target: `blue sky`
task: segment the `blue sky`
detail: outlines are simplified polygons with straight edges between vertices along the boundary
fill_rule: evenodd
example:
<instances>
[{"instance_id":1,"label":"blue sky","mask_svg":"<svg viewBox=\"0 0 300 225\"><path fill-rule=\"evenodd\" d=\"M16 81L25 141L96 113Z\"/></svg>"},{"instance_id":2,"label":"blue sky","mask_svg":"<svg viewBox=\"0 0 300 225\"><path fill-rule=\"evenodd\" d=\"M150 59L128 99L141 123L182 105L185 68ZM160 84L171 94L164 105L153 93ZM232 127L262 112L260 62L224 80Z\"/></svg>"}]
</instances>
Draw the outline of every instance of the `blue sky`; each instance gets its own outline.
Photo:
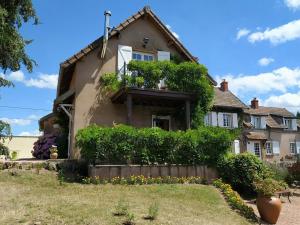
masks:
<instances>
[{"instance_id":1,"label":"blue sky","mask_svg":"<svg viewBox=\"0 0 300 225\"><path fill-rule=\"evenodd\" d=\"M7 72L4 76L14 81L16 87L0 89L0 119L10 122L15 135L38 134L38 119L52 110L52 102L56 95L56 83L60 63L103 34L103 12L107 9L112 11L111 23L114 27L146 5L150 5L152 9L170 29L178 35L180 40L194 56L198 57L200 62L207 66L211 75L218 81L225 78L229 81L229 88L247 104L254 97L258 97L261 104L288 108L294 112L300 109L300 0L245 0L241 1L231 0L222 1L216 0L171 1L151 0L112 0L106 1L96 0L82 1L60 0L33 0L34 5L41 22L39 26L33 26L29 23L22 27L21 32L25 38L34 40L32 44L27 47L27 52L38 64L30 75L23 67L20 71L13 73ZM30 108L32 109L23 109L7 108L6 106L13 107Z\"/></svg>"}]
</instances>

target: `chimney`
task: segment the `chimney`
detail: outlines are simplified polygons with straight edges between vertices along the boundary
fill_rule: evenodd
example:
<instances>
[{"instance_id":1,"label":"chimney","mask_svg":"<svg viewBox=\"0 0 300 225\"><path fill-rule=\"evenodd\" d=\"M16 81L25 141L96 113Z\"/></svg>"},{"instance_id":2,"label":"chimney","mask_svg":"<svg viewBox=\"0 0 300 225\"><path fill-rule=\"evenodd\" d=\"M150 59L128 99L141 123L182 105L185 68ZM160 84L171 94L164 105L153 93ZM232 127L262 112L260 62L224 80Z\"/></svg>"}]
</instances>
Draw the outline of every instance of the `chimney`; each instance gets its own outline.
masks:
<instances>
[{"instance_id":1,"label":"chimney","mask_svg":"<svg viewBox=\"0 0 300 225\"><path fill-rule=\"evenodd\" d=\"M102 60L105 56L105 55L107 44L110 28L109 21L111 14L111 12L107 10L104 12L105 20L104 28L103 43L101 55Z\"/></svg>"},{"instance_id":2,"label":"chimney","mask_svg":"<svg viewBox=\"0 0 300 225\"><path fill-rule=\"evenodd\" d=\"M224 92L228 91L228 83L224 78L220 85L220 90Z\"/></svg>"},{"instance_id":3,"label":"chimney","mask_svg":"<svg viewBox=\"0 0 300 225\"><path fill-rule=\"evenodd\" d=\"M256 109L260 108L259 107L259 102L255 96L251 102L251 108Z\"/></svg>"}]
</instances>

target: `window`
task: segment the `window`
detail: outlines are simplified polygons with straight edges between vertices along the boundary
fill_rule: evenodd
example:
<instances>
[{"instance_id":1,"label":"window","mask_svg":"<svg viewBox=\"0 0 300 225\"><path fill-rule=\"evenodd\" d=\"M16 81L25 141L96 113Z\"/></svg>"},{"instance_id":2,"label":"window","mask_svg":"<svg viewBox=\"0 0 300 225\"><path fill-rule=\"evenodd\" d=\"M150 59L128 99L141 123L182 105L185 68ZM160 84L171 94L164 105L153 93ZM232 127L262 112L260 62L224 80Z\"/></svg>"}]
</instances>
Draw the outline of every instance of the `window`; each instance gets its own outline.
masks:
<instances>
[{"instance_id":1,"label":"window","mask_svg":"<svg viewBox=\"0 0 300 225\"><path fill-rule=\"evenodd\" d=\"M261 127L261 118L256 116L254 116L253 119L253 124L254 128L260 129Z\"/></svg>"},{"instance_id":2,"label":"window","mask_svg":"<svg viewBox=\"0 0 300 225\"><path fill-rule=\"evenodd\" d=\"M292 154L296 154L296 143L295 142L291 142L290 145L290 153Z\"/></svg>"},{"instance_id":3,"label":"window","mask_svg":"<svg viewBox=\"0 0 300 225\"><path fill-rule=\"evenodd\" d=\"M207 126L211 126L212 124L212 113L207 113L205 116L205 125Z\"/></svg>"},{"instance_id":4,"label":"window","mask_svg":"<svg viewBox=\"0 0 300 225\"><path fill-rule=\"evenodd\" d=\"M260 143L256 142L255 144L254 142L254 152L256 156L260 157Z\"/></svg>"},{"instance_id":5,"label":"window","mask_svg":"<svg viewBox=\"0 0 300 225\"><path fill-rule=\"evenodd\" d=\"M229 114L224 113L223 116L223 127L232 127L232 116L233 115Z\"/></svg>"},{"instance_id":6,"label":"window","mask_svg":"<svg viewBox=\"0 0 300 225\"><path fill-rule=\"evenodd\" d=\"M288 129L292 129L292 120L290 119L284 119L284 124L287 128Z\"/></svg>"},{"instance_id":7,"label":"window","mask_svg":"<svg viewBox=\"0 0 300 225\"><path fill-rule=\"evenodd\" d=\"M154 60L154 56L155 55L146 53L138 52L133 52L132 55L132 59L136 61L152 61Z\"/></svg>"},{"instance_id":8,"label":"window","mask_svg":"<svg viewBox=\"0 0 300 225\"><path fill-rule=\"evenodd\" d=\"M158 127L164 130L169 130L167 131L171 130L171 120L170 116L160 116L152 115L152 127Z\"/></svg>"},{"instance_id":9,"label":"window","mask_svg":"<svg viewBox=\"0 0 300 225\"><path fill-rule=\"evenodd\" d=\"M272 155L273 153L272 147L272 143L270 142L266 142L266 154L268 155Z\"/></svg>"}]
</instances>

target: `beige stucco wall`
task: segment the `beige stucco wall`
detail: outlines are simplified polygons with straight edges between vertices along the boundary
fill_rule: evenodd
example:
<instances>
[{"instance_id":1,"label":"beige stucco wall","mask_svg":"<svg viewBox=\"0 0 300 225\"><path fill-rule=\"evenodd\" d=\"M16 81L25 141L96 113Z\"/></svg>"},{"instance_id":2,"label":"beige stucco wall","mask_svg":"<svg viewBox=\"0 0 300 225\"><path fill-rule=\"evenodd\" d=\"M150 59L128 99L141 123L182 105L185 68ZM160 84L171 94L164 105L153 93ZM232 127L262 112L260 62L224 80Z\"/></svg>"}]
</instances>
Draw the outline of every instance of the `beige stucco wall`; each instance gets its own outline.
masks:
<instances>
[{"instance_id":1,"label":"beige stucco wall","mask_svg":"<svg viewBox=\"0 0 300 225\"><path fill-rule=\"evenodd\" d=\"M112 104L108 95L102 92L99 82L100 76L108 72L116 72L117 68L117 57L118 45L123 45L132 46L133 50L141 50L151 52L156 54L158 50L163 51L168 51L172 54L180 55L172 45L168 45L168 39L150 22L146 19L140 19L130 25L120 33L120 36L109 39L105 59L101 61L98 56L101 49L99 48L93 51L77 63L74 72L74 78L72 82L75 87L75 102L74 100L75 109L73 113L72 142L72 148L71 155L74 159L79 157L79 152L75 147L75 136L78 130L87 126L93 123L109 126L112 126L113 122L118 123L126 123L126 110L125 105ZM159 108L134 106L133 111L132 122L134 126L141 127L147 127L151 126L152 113L158 111ZM146 48L142 47L144 37L150 38Z\"/></svg>"},{"instance_id":2,"label":"beige stucco wall","mask_svg":"<svg viewBox=\"0 0 300 225\"><path fill-rule=\"evenodd\" d=\"M31 152L33 149L33 145L38 139L38 137L28 136L13 136L12 139L6 138L5 137L4 145L8 147L11 155L12 150L17 152L17 158L32 158L32 156Z\"/></svg>"}]
</instances>

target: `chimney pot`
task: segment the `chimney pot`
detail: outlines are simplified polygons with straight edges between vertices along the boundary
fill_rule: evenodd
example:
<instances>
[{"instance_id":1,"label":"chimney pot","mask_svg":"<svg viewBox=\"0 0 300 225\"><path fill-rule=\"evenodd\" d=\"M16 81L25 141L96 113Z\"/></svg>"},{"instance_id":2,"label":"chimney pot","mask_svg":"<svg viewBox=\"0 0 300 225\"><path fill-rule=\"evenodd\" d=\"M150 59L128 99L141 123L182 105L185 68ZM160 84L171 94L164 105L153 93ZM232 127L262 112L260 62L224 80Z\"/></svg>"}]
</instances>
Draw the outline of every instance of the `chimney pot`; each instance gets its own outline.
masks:
<instances>
[{"instance_id":1,"label":"chimney pot","mask_svg":"<svg viewBox=\"0 0 300 225\"><path fill-rule=\"evenodd\" d=\"M259 107L259 102L257 98L255 96L251 102L251 108L256 109L260 108Z\"/></svg>"},{"instance_id":2,"label":"chimney pot","mask_svg":"<svg viewBox=\"0 0 300 225\"><path fill-rule=\"evenodd\" d=\"M220 87L221 91L225 92L228 91L228 83L224 78L220 85Z\"/></svg>"}]
</instances>

